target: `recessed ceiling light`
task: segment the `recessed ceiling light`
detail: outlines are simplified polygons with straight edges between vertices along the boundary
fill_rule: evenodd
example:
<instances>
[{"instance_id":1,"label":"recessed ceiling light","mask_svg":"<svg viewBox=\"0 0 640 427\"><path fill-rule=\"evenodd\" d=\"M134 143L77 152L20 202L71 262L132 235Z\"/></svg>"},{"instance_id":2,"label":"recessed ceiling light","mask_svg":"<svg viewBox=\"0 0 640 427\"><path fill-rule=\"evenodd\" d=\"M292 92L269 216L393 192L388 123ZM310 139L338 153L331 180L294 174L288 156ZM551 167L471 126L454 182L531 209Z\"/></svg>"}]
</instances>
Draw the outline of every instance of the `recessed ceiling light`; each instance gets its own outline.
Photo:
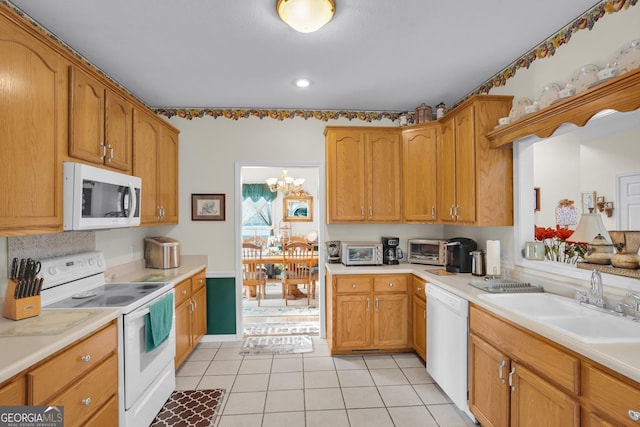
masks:
<instances>
[{"instance_id":1,"label":"recessed ceiling light","mask_svg":"<svg viewBox=\"0 0 640 427\"><path fill-rule=\"evenodd\" d=\"M296 86L300 88L305 88L309 86L310 86L310 81L306 79L297 79L295 82Z\"/></svg>"}]
</instances>

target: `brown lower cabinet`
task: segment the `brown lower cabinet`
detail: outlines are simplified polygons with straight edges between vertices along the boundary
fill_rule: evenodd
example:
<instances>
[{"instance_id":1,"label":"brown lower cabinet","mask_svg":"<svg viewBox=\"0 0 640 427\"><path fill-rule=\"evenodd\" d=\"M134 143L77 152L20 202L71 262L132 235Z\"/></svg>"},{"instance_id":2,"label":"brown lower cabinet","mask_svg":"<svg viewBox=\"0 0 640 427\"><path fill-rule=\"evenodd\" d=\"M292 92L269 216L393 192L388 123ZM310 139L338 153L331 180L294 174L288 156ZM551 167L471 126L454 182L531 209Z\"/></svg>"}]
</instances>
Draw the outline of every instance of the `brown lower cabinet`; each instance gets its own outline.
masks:
<instances>
[{"instance_id":1,"label":"brown lower cabinet","mask_svg":"<svg viewBox=\"0 0 640 427\"><path fill-rule=\"evenodd\" d=\"M421 357L423 361L426 361L427 339L427 310L425 289L428 283L422 279L412 275L411 278L412 300L412 346L415 352Z\"/></svg>"},{"instance_id":2,"label":"brown lower cabinet","mask_svg":"<svg viewBox=\"0 0 640 427\"><path fill-rule=\"evenodd\" d=\"M117 327L115 319L106 326L33 366L11 379L0 385L0 405L64 406L65 426L95 426L118 425L118 367L117 344Z\"/></svg>"},{"instance_id":3,"label":"brown lower cabinet","mask_svg":"<svg viewBox=\"0 0 640 427\"><path fill-rule=\"evenodd\" d=\"M469 367L469 408L483 426L590 426L637 426L638 422L632 418L640 416L640 384L607 369L549 340L498 317L487 311L472 304L470 310Z\"/></svg>"},{"instance_id":4,"label":"brown lower cabinet","mask_svg":"<svg viewBox=\"0 0 640 427\"><path fill-rule=\"evenodd\" d=\"M181 366L185 360L193 350L200 340L206 333L207 322L206 319L206 276L205 269L187 279L175 285L175 318L176 348L175 365L176 369Z\"/></svg>"},{"instance_id":5,"label":"brown lower cabinet","mask_svg":"<svg viewBox=\"0 0 640 427\"><path fill-rule=\"evenodd\" d=\"M364 275L333 275L327 273L327 338L331 354L351 354L355 352L380 352L407 351L411 349L409 337L409 301L408 282L410 276L406 274Z\"/></svg>"}]
</instances>

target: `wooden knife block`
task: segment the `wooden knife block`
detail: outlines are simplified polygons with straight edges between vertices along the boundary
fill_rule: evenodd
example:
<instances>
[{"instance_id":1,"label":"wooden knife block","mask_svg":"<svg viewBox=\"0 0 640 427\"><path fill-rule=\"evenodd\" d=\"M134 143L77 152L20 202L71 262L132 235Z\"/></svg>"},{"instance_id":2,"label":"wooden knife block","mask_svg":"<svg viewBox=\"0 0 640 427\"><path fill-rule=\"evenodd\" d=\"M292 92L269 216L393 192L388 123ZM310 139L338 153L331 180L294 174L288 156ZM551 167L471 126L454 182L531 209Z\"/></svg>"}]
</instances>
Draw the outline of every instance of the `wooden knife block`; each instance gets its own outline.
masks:
<instances>
[{"instance_id":1,"label":"wooden knife block","mask_svg":"<svg viewBox=\"0 0 640 427\"><path fill-rule=\"evenodd\" d=\"M39 294L31 297L27 297L19 299L14 298L16 288L18 283L10 278L7 288L5 296L3 315L6 318L14 320L19 320L40 315L41 311L41 298Z\"/></svg>"}]
</instances>

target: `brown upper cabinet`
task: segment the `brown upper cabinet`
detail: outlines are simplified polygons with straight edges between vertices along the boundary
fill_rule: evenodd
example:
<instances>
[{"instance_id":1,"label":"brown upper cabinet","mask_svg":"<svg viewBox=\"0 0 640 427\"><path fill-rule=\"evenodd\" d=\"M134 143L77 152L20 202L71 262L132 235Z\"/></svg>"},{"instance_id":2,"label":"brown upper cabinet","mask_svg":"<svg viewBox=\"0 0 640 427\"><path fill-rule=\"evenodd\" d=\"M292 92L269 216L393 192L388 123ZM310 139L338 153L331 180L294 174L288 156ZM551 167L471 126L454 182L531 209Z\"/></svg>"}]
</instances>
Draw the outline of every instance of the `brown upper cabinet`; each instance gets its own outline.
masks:
<instances>
[{"instance_id":1,"label":"brown upper cabinet","mask_svg":"<svg viewBox=\"0 0 640 427\"><path fill-rule=\"evenodd\" d=\"M2 89L0 93L0 138L2 149L0 160L0 236L62 232L62 161L67 135L67 64L63 58L38 39L24 30L24 24L13 16L0 13L0 72L2 78Z\"/></svg>"},{"instance_id":2,"label":"brown upper cabinet","mask_svg":"<svg viewBox=\"0 0 640 427\"><path fill-rule=\"evenodd\" d=\"M168 125L164 125L156 116L145 111L136 109L134 113L135 118L134 135L133 174L142 178L141 225L155 225L178 224L178 132Z\"/></svg>"},{"instance_id":3,"label":"brown upper cabinet","mask_svg":"<svg viewBox=\"0 0 640 427\"><path fill-rule=\"evenodd\" d=\"M512 96L475 95L451 111L441 120L442 146L439 156L439 220L444 223L458 223L468 225L495 226L513 225L513 168L512 149L499 150L491 148L485 134L497 125L499 118L507 116L511 107Z\"/></svg>"},{"instance_id":4,"label":"brown upper cabinet","mask_svg":"<svg viewBox=\"0 0 640 427\"><path fill-rule=\"evenodd\" d=\"M76 67L72 66L70 72L70 107L69 111L70 121L69 148L69 156L74 158L120 170L130 173L132 166L133 108L131 104L122 97L106 87L101 81Z\"/></svg>"},{"instance_id":5,"label":"brown upper cabinet","mask_svg":"<svg viewBox=\"0 0 640 427\"><path fill-rule=\"evenodd\" d=\"M0 3L0 73L3 77L3 88L0 92L0 137L3 153L0 162L0 231L1 236L63 232L63 162L70 160L112 169L128 174L134 173L134 108L140 118L137 134L141 145L137 149L143 183L143 224L175 224L178 220L178 131L130 94L38 28L7 5Z\"/></svg>"},{"instance_id":6,"label":"brown upper cabinet","mask_svg":"<svg viewBox=\"0 0 640 427\"><path fill-rule=\"evenodd\" d=\"M398 128L368 127L327 127L325 131L326 143L327 187L327 223L399 223L401 219L401 169L402 165L401 136Z\"/></svg>"},{"instance_id":7,"label":"brown upper cabinet","mask_svg":"<svg viewBox=\"0 0 640 427\"><path fill-rule=\"evenodd\" d=\"M403 222L432 223L438 221L438 171L440 167L438 163L438 156L441 149L440 144L440 134L439 123L435 121L402 130L403 168Z\"/></svg>"}]
</instances>

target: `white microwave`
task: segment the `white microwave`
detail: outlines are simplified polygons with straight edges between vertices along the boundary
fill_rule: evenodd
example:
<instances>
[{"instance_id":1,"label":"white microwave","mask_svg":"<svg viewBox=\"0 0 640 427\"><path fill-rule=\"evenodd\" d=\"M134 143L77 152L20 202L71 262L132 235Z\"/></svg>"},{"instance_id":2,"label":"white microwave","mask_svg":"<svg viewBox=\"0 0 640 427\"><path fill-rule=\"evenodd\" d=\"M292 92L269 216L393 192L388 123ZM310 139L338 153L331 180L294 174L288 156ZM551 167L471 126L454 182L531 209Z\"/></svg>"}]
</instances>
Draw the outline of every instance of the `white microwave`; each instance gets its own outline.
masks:
<instances>
[{"instance_id":1,"label":"white microwave","mask_svg":"<svg viewBox=\"0 0 640 427\"><path fill-rule=\"evenodd\" d=\"M140 226L141 178L99 168L80 163L64 162L63 209L63 227L64 231L81 230L109 229Z\"/></svg>"},{"instance_id":2,"label":"white microwave","mask_svg":"<svg viewBox=\"0 0 640 427\"><path fill-rule=\"evenodd\" d=\"M342 242L341 247L342 264L349 266L362 265L383 265L383 248L381 243L373 242Z\"/></svg>"}]
</instances>

